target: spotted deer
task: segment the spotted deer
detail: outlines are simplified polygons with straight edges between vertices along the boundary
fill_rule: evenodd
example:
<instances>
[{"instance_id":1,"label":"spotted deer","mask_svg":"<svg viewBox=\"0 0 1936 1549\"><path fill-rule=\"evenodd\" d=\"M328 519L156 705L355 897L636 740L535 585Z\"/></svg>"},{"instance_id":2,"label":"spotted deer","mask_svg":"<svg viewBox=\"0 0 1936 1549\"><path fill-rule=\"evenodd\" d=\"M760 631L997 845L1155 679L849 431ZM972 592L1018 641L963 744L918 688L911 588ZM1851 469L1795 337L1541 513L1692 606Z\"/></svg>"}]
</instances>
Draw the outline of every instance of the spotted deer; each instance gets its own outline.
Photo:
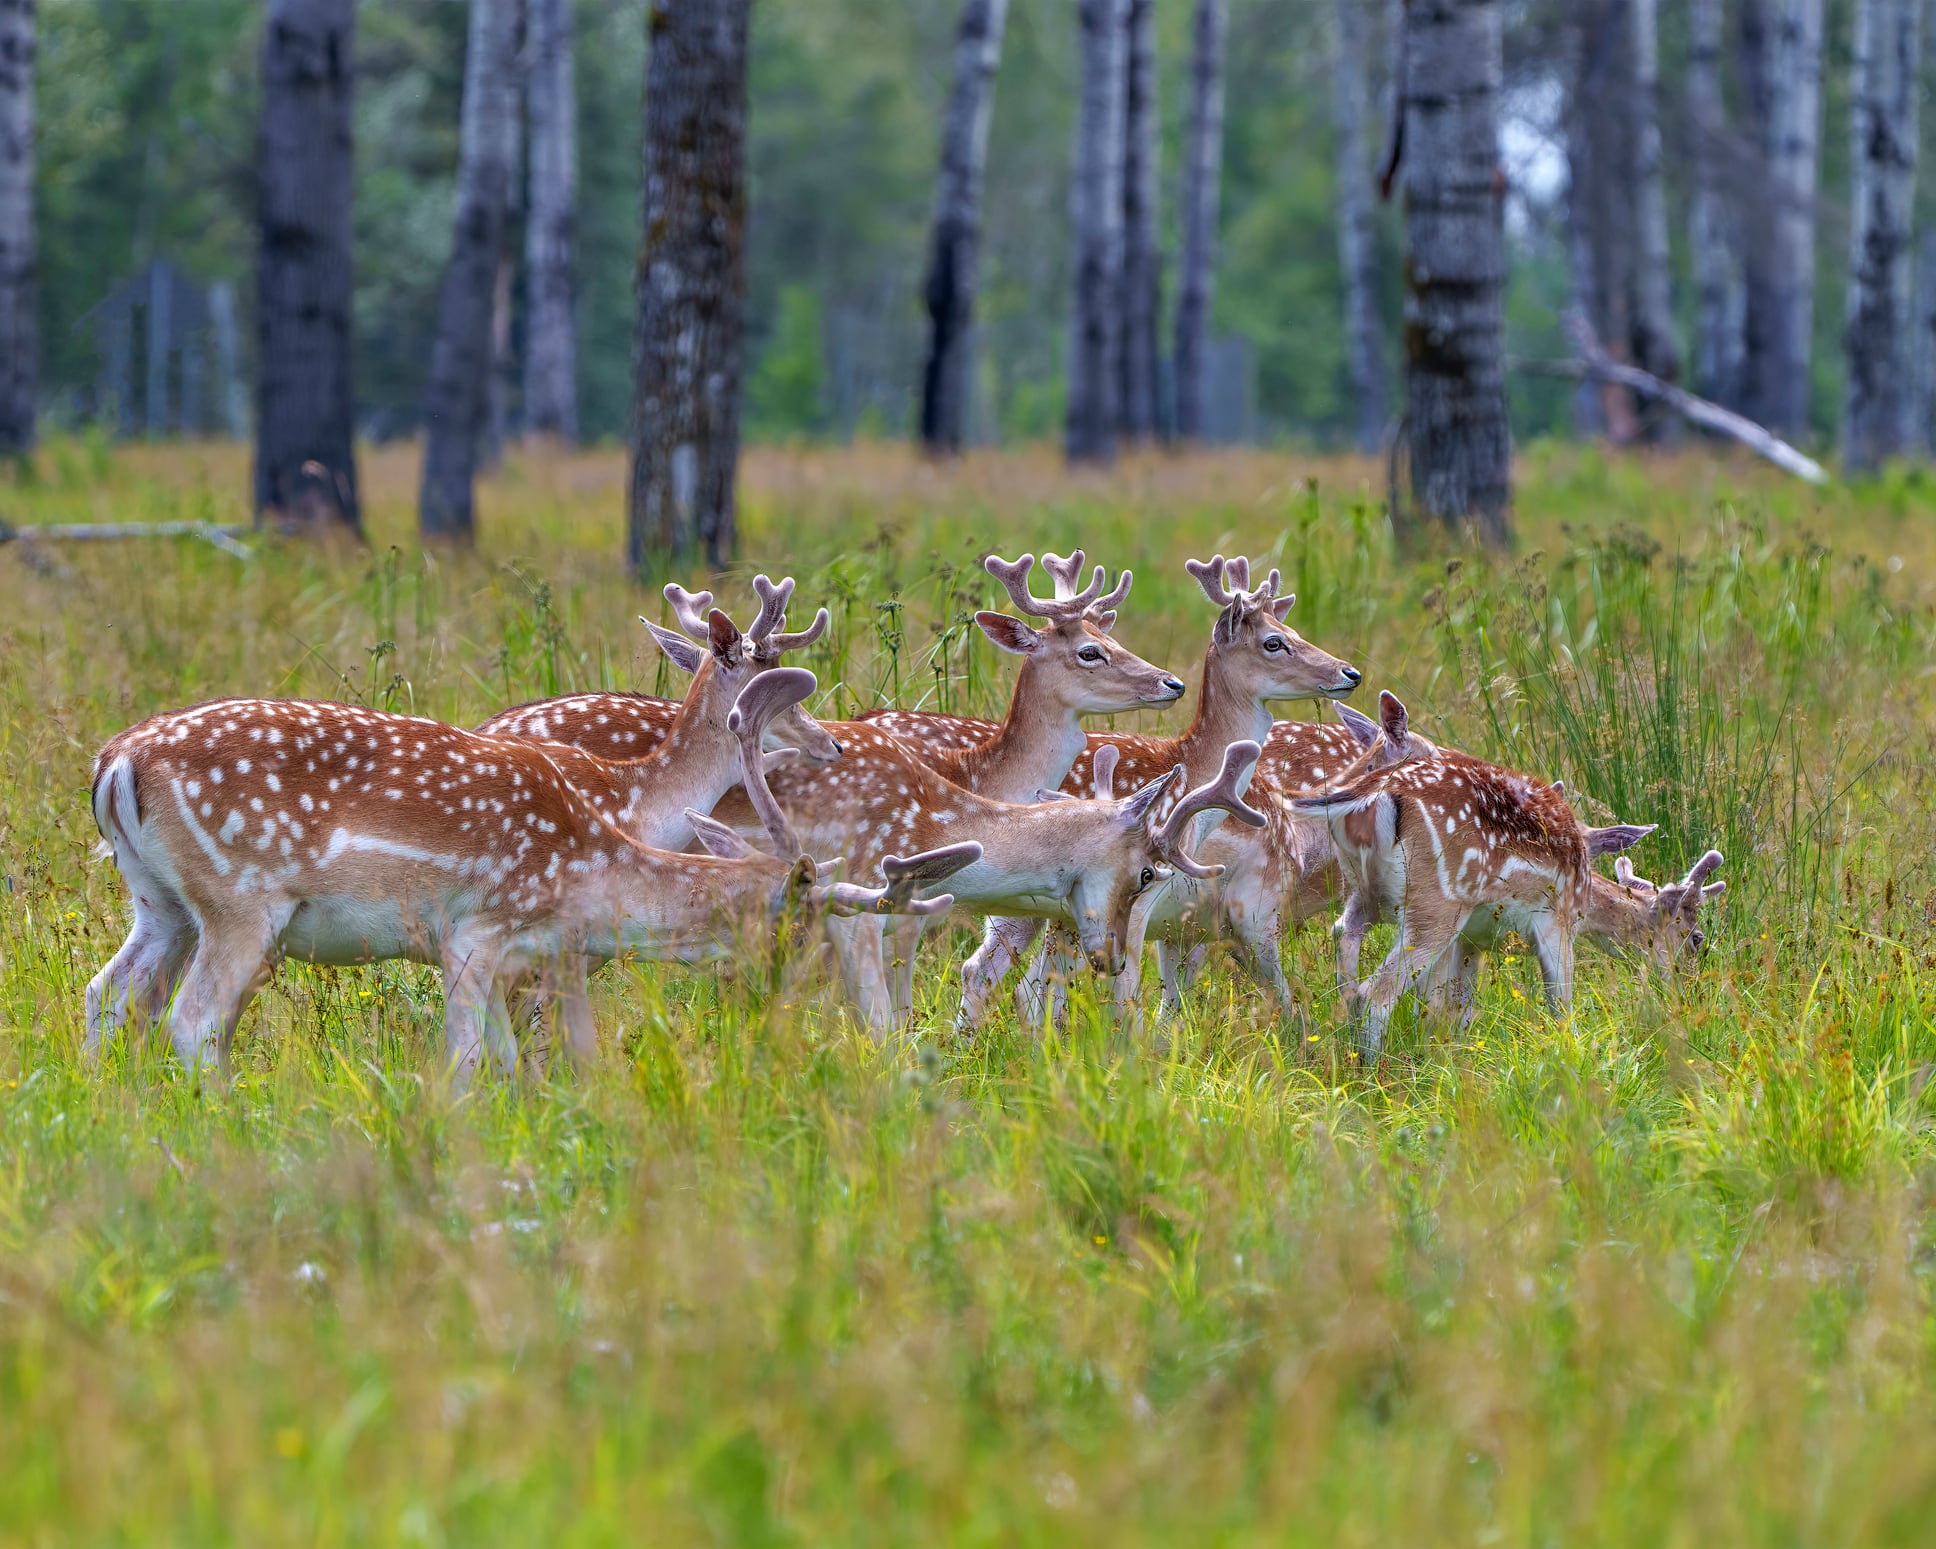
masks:
<instances>
[{"instance_id":1,"label":"spotted deer","mask_svg":"<svg viewBox=\"0 0 1936 1549\"><path fill-rule=\"evenodd\" d=\"M133 1016L164 1023L185 1066L226 1065L233 1032L248 1003L282 959L344 965L399 958L437 964L444 972L446 1055L454 1075L466 1080L484 1055L508 1069L514 1054L501 991L506 979L567 954L593 959L628 952L683 960L716 955L768 932L789 908L871 909L915 906L908 896L974 852L916 858L910 876L892 892L825 882L785 826L768 836L780 854L684 855L635 845L594 810L539 746L331 702L225 699L153 717L109 740L94 762L93 815L135 900L128 940L88 985L86 1049L91 1056ZM774 719L815 690L812 674L782 667L753 678L737 712L742 779L763 789L760 741Z\"/></svg>"},{"instance_id":2,"label":"spotted deer","mask_svg":"<svg viewBox=\"0 0 1936 1549\"><path fill-rule=\"evenodd\" d=\"M1580 822L1558 787L1411 736L1402 706L1385 695L1384 738L1332 789L1291 799L1293 811L1326 820L1351 894L1339 931L1341 974L1355 978L1358 946L1368 925L1389 920L1397 925L1397 943L1369 980L1348 992L1360 1050L1367 1060L1377 1058L1392 1011L1405 993L1420 983L1434 1005L1469 1005L1478 954L1511 932L1525 938L1539 962L1549 1005L1560 1010L1571 1003L1575 937L1581 932L1623 948L1641 946L1665 963L1693 938L1698 903L1725 885L1701 886L1723 858L1710 850L1681 884L1643 894L1627 868L1622 884L1609 883L1591 870L1592 858L1625 850L1653 829L1631 825L1590 828Z\"/></svg>"},{"instance_id":3,"label":"spotted deer","mask_svg":"<svg viewBox=\"0 0 1936 1549\"><path fill-rule=\"evenodd\" d=\"M1273 569L1252 589L1249 560L1218 555L1207 562L1191 560L1186 566L1218 613L1204 659L1198 703L1190 726L1177 737L1116 733L1092 734L1061 789L1078 796L1096 793L1094 757L1107 746L1118 755L1117 779L1137 785L1180 763L1193 781L1217 766L1225 748L1240 740L1263 744L1273 733L1272 702L1307 697L1337 698L1349 695L1362 679L1357 669L1306 641L1284 622L1295 601L1295 594L1280 594L1281 576ZM971 1023L980 1017L993 991L1042 930L1039 921L994 919L985 927L983 944L964 969L963 1018ZM1116 986L1119 1001L1133 997L1147 922L1155 918L1161 931L1168 927L1171 888L1152 896L1139 911L1126 944L1130 977ZM922 723L903 714L881 714L867 722L918 737ZM1038 964L1036 974L1071 957L1065 937ZM1200 831L1192 845L1206 841Z\"/></svg>"}]
</instances>

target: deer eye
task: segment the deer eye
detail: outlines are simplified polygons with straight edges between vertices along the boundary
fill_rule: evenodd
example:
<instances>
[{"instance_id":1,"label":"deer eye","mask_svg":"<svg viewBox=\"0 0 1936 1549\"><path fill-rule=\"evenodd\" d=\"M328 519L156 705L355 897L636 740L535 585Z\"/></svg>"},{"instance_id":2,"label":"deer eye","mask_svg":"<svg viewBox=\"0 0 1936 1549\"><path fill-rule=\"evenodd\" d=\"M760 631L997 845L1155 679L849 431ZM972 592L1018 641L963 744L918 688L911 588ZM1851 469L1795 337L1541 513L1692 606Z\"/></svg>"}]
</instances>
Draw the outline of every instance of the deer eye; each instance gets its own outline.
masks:
<instances>
[{"instance_id":1,"label":"deer eye","mask_svg":"<svg viewBox=\"0 0 1936 1549\"><path fill-rule=\"evenodd\" d=\"M1140 876L1140 882L1142 886L1146 887L1153 882L1155 875L1153 868L1145 866L1142 870Z\"/></svg>"},{"instance_id":2,"label":"deer eye","mask_svg":"<svg viewBox=\"0 0 1936 1549\"><path fill-rule=\"evenodd\" d=\"M1697 928L1691 934L1690 940L1694 948L1698 950L1704 945L1704 933Z\"/></svg>"},{"instance_id":3,"label":"deer eye","mask_svg":"<svg viewBox=\"0 0 1936 1549\"><path fill-rule=\"evenodd\" d=\"M1271 635L1264 640L1263 649L1268 653L1280 653L1286 648L1286 644L1282 636L1276 635Z\"/></svg>"},{"instance_id":4,"label":"deer eye","mask_svg":"<svg viewBox=\"0 0 1936 1549\"><path fill-rule=\"evenodd\" d=\"M1086 662L1093 663L1102 661L1104 654L1099 646L1092 644L1082 646L1078 653L1079 660Z\"/></svg>"}]
</instances>

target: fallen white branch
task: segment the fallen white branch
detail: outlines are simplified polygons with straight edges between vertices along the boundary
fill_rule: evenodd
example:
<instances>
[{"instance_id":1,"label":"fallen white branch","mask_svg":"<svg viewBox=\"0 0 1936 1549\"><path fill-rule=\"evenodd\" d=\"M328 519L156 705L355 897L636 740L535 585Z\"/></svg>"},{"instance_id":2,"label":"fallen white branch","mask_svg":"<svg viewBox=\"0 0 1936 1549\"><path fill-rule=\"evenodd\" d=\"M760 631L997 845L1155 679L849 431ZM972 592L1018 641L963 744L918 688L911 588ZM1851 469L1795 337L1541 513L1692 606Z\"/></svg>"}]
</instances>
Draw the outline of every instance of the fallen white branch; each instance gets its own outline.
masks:
<instances>
[{"instance_id":1,"label":"fallen white branch","mask_svg":"<svg viewBox=\"0 0 1936 1549\"><path fill-rule=\"evenodd\" d=\"M1573 374L1611 382L1660 401L1692 423L1741 443L1751 451L1793 475L1820 486L1829 482L1829 475L1822 466L1756 422L1664 380L1636 366L1614 361L1606 352L1581 314L1568 313L1566 326L1581 357Z\"/></svg>"},{"instance_id":2,"label":"fallen white branch","mask_svg":"<svg viewBox=\"0 0 1936 1549\"><path fill-rule=\"evenodd\" d=\"M250 529L196 521L167 521L154 523L82 523L16 527L0 521L0 545L16 540L25 542L114 540L128 538L196 537L237 558L248 559L251 551L235 536Z\"/></svg>"}]
</instances>

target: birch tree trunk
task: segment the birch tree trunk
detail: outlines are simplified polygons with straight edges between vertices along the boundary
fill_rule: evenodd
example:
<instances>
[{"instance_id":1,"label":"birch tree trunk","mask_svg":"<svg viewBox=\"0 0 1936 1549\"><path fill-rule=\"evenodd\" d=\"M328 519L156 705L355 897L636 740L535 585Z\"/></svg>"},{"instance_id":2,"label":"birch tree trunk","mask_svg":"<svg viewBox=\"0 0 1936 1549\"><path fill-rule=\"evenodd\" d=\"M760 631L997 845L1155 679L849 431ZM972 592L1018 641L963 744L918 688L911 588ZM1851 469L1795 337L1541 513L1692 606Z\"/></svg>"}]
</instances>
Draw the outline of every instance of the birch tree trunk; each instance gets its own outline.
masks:
<instances>
[{"instance_id":1,"label":"birch tree trunk","mask_svg":"<svg viewBox=\"0 0 1936 1549\"><path fill-rule=\"evenodd\" d=\"M711 566L722 567L733 555L743 326L748 0L683 0L650 12L644 155L644 232L638 268L627 552L633 568L703 550Z\"/></svg>"},{"instance_id":2,"label":"birch tree trunk","mask_svg":"<svg viewBox=\"0 0 1936 1549\"><path fill-rule=\"evenodd\" d=\"M1809 419L1815 218L1821 102L1823 0L1743 0L1742 63L1763 175L1747 207L1756 212L1744 245L1745 294L1742 397L1747 416L1792 439L1805 433Z\"/></svg>"},{"instance_id":3,"label":"birch tree trunk","mask_svg":"<svg viewBox=\"0 0 1936 1549\"><path fill-rule=\"evenodd\" d=\"M1488 544L1510 543L1510 448L1503 363L1504 189L1498 154L1498 103L1502 74L1502 26L1498 0L1409 0L1406 6L1404 192L1409 261L1406 321L1408 427L1413 492L1422 509L1453 528L1469 523Z\"/></svg>"},{"instance_id":4,"label":"birch tree trunk","mask_svg":"<svg viewBox=\"0 0 1936 1549\"><path fill-rule=\"evenodd\" d=\"M34 72L36 52L36 0L0 0L0 457L30 452L36 439L38 351L34 203Z\"/></svg>"},{"instance_id":5,"label":"birch tree trunk","mask_svg":"<svg viewBox=\"0 0 1936 1549\"><path fill-rule=\"evenodd\" d=\"M1124 92L1123 256L1120 431L1131 442L1152 440L1160 430L1158 395L1160 349L1158 339L1161 298L1161 254L1158 227L1160 136L1154 0L1129 0L1125 25L1126 70Z\"/></svg>"},{"instance_id":6,"label":"birch tree trunk","mask_svg":"<svg viewBox=\"0 0 1936 1549\"><path fill-rule=\"evenodd\" d=\"M524 385L524 414L526 431L555 436L573 444L578 440L574 263L577 180L577 145L571 0L527 0L527 109L529 138L526 222L526 347Z\"/></svg>"},{"instance_id":7,"label":"birch tree trunk","mask_svg":"<svg viewBox=\"0 0 1936 1549\"><path fill-rule=\"evenodd\" d=\"M1376 253L1373 238L1372 175L1367 148L1368 81L1364 0L1336 0L1333 72L1333 102L1335 137L1335 195L1340 267L1343 280L1348 361L1352 380L1356 445L1361 452L1374 452L1382 444L1387 414L1388 387L1376 293Z\"/></svg>"},{"instance_id":8,"label":"birch tree trunk","mask_svg":"<svg viewBox=\"0 0 1936 1549\"><path fill-rule=\"evenodd\" d=\"M254 479L254 510L310 527L338 522L361 531L354 449L354 391L352 369L352 114L355 0L269 0L263 33L261 114L258 149L257 400Z\"/></svg>"},{"instance_id":9,"label":"birch tree trunk","mask_svg":"<svg viewBox=\"0 0 1936 1549\"><path fill-rule=\"evenodd\" d=\"M1633 353L1638 366L1670 384L1679 380L1680 362L1674 336L1670 244L1659 113L1657 0L1629 0L1633 94L1630 123L1632 142L1632 194L1636 247L1633 298ZM1656 414L1646 424L1648 438L1657 443L1677 439L1679 421L1672 415Z\"/></svg>"},{"instance_id":10,"label":"birch tree trunk","mask_svg":"<svg viewBox=\"0 0 1936 1549\"><path fill-rule=\"evenodd\" d=\"M1070 461L1106 461L1113 457L1120 377L1122 272L1123 268L1124 52L1127 0L1078 0L1080 35L1080 89L1072 196L1074 280L1065 425L1065 452Z\"/></svg>"},{"instance_id":11,"label":"birch tree trunk","mask_svg":"<svg viewBox=\"0 0 1936 1549\"><path fill-rule=\"evenodd\" d=\"M1912 320L1912 220L1916 172L1920 42L1920 0L1858 0L1855 29L1853 127L1853 213L1845 343L1847 359L1843 454L1846 471L1866 471L1904 450L1909 435L1905 373Z\"/></svg>"},{"instance_id":12,"label":"birch tree trunk","mask_svg":"<svg viewBox=\"0 0 1936 1549\"><path fill-rule=\"evenodd\" d=\"M1694 379L1699 393L1729 407L1739 404L1742 292L1729 190L1728 128L1722 96L1720 62L1724 25L1724 0L1690 0L1690 42L1687 72L1687 107L1693 140L1694 184L1690 203L1689 238L1695 294Z\"/></svg>"},{"instance_id":13,"label":"birch tree trunk","mask_svg":"<svg viewBox=\"0 0 1936 1549\"><path fill-rule=\"evenodd\" d=\"M1636 328L1634 300L1639 266L1639 235L1635 219L1635 144L1631 129L1635 72L1629 0L1578 0L1568 42L1574 73L1567 132L1574 301L1590 320L1596 336L1616 364L1633 363ZM1616 444L1628 444L1641 429L1632 393L1616 381L1583 382L1578 416L1582 432L1603 432Z\"/></svg>"},{"instance_id":14,"label":"birch tree trunk","mask_svg":"<svg viewBox=\"0 0 1936 1549\"><path fill-rule=\"evenodd\" d=\"M934 454L955 454L965 445L975 366L974 323L978 279L982 192L995 80L1001 54L1008 0L963 0L957 39L952 88L943 124L932 243L924 295L931 329L923 376L920 433L925 449Z\"/></svg>"},{"instance_id":15,"label":"birch tree trunk","mask_svg":"<svg viewBox=\"0 0 1936 1549\"><path fill-rule=\"evenodd\" d=\"M1936 229L1922 233L1917 254L1915 281L1916 299L1910 348L1913 385L1909 415L1908 448L1924 455L1936 454Z\"/></svg>"},{"instance_id":16,"label":"birch tree trunk","mask_svg":"<svg viewBox=\"0 0 1936 1549\"><path fill-rule=\"evenodd\" d=\"M493 318L499 267L505 244L517 108L515 88L517 0L470 0L461 124L457 206L451 253L443 284L426 401L426 447L419 506L420 531L427 539L474 540L474 476L487 433L494 359Z\"/></svg>"},{"instance_id":17,"label":"birch tree trunk","mask_svg":"<svg viewBox=\"0 0 1936 1549\"><path fill-rule=\"evenodd\" d=\"M1197 0L1193 30L1190 99L1185 131L1182 188L1180 277L1175 322L1174 365L1177 437L1187 442L1202 438L1204 427L1210 314L1214 289L1223 125L1224 61L1227 20L1226 0Z\"/></svg>"}]
</instances>

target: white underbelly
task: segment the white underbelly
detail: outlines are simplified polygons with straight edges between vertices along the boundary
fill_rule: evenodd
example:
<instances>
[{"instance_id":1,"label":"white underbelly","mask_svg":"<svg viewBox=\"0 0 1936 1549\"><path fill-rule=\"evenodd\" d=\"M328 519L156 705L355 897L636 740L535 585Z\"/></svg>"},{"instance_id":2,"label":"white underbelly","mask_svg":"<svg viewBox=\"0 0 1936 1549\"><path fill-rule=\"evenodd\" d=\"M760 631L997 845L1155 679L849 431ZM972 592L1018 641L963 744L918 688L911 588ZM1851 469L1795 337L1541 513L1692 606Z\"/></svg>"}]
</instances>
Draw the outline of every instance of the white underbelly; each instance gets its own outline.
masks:
<instances>
[{"instance_id":1,"label":"white underbelly","mask_svg":"<svg viewBox=\"0 0 1936 1549\"><path fill-rule=\"evenodd\" d=\"M441 962L442 927L422 911L395 899L375 898L358 899L336 898L302 901L279 937L280 948L291 959L321 964L345 965L400 958L429 963Z\"/></svg>"}]
</instances>

